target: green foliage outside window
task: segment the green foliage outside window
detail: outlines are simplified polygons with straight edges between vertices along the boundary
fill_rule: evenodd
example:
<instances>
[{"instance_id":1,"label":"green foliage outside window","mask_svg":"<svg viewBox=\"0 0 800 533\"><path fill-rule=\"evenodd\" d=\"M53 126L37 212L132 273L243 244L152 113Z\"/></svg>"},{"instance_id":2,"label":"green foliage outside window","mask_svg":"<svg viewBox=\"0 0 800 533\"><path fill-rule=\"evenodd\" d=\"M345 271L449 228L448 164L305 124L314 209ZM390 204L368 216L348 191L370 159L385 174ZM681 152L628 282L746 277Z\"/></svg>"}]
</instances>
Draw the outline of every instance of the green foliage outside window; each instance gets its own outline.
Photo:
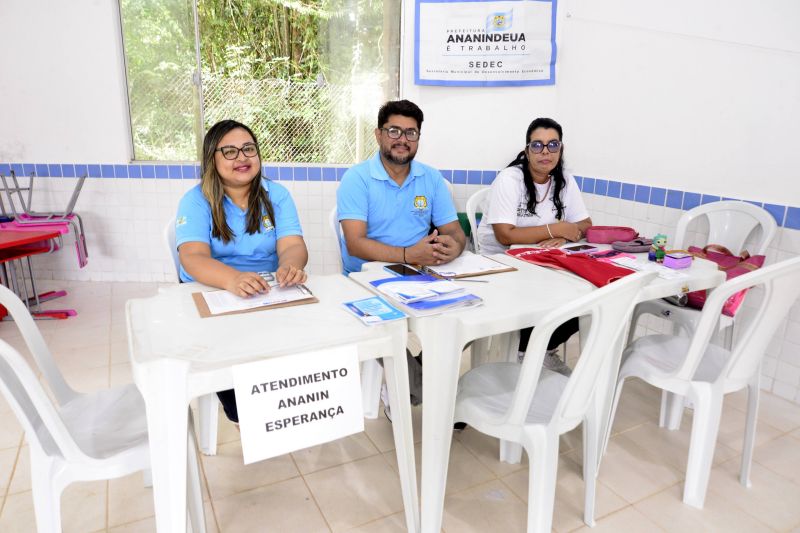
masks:
<instances>
[{"instance_id":1,"label":"green foliage outside window","mask_svg":"<svg viewBox=\"0 0 800 533\"><path fill-rule=\"evenodd\" d=\"M370 136L379 103L396 95L399 57L399 0L200 0L197 5L199 23L204 125L199 124L200 94L196 81L197 66L191 0L121 0L135 158L139 160L196 160L202 132L219 119L234 118L250 125L259 137L265 161L286 162L352 163L361 159L374 149Z\"/></svg>"}]
</instances>

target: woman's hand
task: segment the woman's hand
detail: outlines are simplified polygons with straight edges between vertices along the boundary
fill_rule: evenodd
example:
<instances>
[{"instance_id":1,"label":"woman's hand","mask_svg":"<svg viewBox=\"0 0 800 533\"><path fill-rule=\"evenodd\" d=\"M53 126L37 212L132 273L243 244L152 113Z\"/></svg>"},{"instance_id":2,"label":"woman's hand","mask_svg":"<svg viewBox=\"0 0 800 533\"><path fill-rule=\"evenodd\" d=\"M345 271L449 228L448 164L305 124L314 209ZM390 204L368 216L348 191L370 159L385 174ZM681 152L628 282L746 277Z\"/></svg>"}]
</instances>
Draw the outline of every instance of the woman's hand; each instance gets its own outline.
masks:
<instances>
[{"instance_id":1,"label":"woman's hand","mask_svg":"<svg viewBox=\"0 0 800 533\"><path fill-rule=\"evenodd\" d=\"M270 288L268 283L261 276L254 272L238 272L224 288L234 294L241 297L245 297L268 292Z\"/></svg>"},{"instance_id":2,"label":"woman's hand","mask_svg":"<svg viewBox=\"0 0 800 533\"><path fill-rule=\"evenodd\" d=\"M554 238L552 239L547 239L538 243L537 242L537 246L548 248L556 248L561 246L565 244L566 240L562 238Z\"/></svg>"},{"instance_id":3,"label":"woman's hand","mask_svg":"<svg viewBox=\"0 0 800 533\"><path fill-rule=\"evenodd\" d=\"M307 279L307 273L303 270L291 265L280 265L276 272L276 279L281 287L290 286L304 283Z\"/></svg>"},{"instance_id":4,"label":"woman's hand","mask_svg":"<svg viewBox=\"0 0 800 533\"><path fill-rule=\"evenodd\" d=\"M569 241L575 242L580 240L582 237L582 233L577 223L563 222L554 223L549 225L551 233L555 237L561 237Z\"/></svg>"}]
</instances>

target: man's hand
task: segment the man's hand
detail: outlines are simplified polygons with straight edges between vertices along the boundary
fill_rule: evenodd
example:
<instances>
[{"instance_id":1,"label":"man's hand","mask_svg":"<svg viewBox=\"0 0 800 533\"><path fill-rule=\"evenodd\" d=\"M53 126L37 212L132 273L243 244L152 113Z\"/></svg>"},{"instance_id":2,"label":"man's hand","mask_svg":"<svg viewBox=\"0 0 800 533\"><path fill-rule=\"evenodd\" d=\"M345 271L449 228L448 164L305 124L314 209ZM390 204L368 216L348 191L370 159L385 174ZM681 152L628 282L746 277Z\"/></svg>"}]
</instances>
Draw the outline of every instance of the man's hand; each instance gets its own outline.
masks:
<instances>
[{"instance_id":1,"label":"man's hand","mask_svg":"<svg viewBox=\"0 0 800 533\"><path fill-rule=\"evenodd\" d=\"M238 296L243 297L251 296L256 294L268 292L270 288L268 283L258 274L254 272L238 272L225 286L226 290Z\"/></svg>"},{"instance_id":2,"label":"man's hand","mask_svg":"<svg viewBox=\"0 0 800 533\"><path fill-rule=\"evenodd\" d=\"M424 237L414 245L406 248L405 255L406 263L427 266L439 264L439 260L435 254L434 243L438 236L438 230L434 230L434 232Z\"/></svg>"},{"instance_id":3,"label":"man's hand","mask_svg":"<svg viewBox=\"0 0 800 533\"><path fill-rule=\"evenodd\" d=\"M443 235L437 235L433 241L433 253L438 265L450 262L460 255L460 247L455 239L449 235Z\"/></svg>"},{"instance_id":4,"label":"man's hand","mask_svg":"<svg viewBox=\"0 0 800 533\"><path fill-rule=\"evenodd\" d=\"M280 265L276 272L276 279L278 282L280 287L292 286L304 283L307 279L307 273L303 270L291 265Z\"/></svg>"}]
</instances>

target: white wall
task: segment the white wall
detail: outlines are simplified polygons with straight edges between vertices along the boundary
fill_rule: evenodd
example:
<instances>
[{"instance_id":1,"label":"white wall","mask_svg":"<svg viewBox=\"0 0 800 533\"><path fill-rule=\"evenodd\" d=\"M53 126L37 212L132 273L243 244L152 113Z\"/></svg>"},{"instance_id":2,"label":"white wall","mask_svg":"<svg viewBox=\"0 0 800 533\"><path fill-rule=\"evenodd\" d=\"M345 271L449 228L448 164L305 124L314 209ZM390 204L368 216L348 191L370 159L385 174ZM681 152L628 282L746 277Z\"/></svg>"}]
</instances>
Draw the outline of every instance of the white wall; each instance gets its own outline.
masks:
<instances>
[{"instance_id":1,"label":"white wall","mask_svg":"<svg viewBox=\"0 0 800 533\"><path fill-rule=\"evenodd\" d=\"M130 146L123 59L116 0L78 0L67 2L56 0L3 0L0 4L0 21L2 25L2 43L0 53L0 162L128 162L131 151Z\"/></svg>"},{"instance_id":2,"label":"white wall","mask_svg":"<svg viewBox=\"0 0 800 533\"><path fill-rule=\"evenodd\" d=\"M421 106L427 117L419 156L440 168L501 168L522 148L526 126L536 116L553 116L565 127L566 157L575 174L602 177L664 187L792 205L800 205L800 172L795 161L800 135L800 3L789 0L769 0L762 2L711 0L704 2L683 0L661 3L632 0L568 0L559 2L557 29L558 54L555 86L519 88L450 88L413 85L413 62L406 60L401 93ZM413 1L406 2L404 46L413 50Z\"/></svg>"}]
</instances>

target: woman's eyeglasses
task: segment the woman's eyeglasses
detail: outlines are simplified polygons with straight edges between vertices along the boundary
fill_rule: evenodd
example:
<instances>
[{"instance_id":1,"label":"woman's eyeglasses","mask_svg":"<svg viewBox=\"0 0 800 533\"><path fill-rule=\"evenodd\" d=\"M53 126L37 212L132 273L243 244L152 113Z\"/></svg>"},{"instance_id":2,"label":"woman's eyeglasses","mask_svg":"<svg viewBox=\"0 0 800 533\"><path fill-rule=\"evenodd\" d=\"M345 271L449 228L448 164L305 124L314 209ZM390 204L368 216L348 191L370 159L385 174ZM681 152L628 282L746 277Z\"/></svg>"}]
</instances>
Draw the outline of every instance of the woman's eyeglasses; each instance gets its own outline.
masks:
<instances>
[{"instance_id":1,"label":"woman's eyeglasses","mask_svg":"<svg viewBox=\"0 0 800 533\"><path fill-rule=\"evenodd\" d=\"M532 141L527 145L531 152L536 153L541 153L546 146L549 153L555 153L559 151L562 145L561 141L557 140L551 140L550 142L544 143L540 141Z\"/></svg>"},{"instance_id":2,"label":"woman's eyeglasses","mask_svg":"<svg viewBox=\"0 0 800 533\"><path fill-rule=\"evenodd\" d=\"M216 149L215 151L220 151L225 159L230 160L235 160L241 151L246 157L250 158L258 155L258 148L256 144L252 143L247 143L240 148L233 146L224 146Z\"/></svg>"}]
</instances>

